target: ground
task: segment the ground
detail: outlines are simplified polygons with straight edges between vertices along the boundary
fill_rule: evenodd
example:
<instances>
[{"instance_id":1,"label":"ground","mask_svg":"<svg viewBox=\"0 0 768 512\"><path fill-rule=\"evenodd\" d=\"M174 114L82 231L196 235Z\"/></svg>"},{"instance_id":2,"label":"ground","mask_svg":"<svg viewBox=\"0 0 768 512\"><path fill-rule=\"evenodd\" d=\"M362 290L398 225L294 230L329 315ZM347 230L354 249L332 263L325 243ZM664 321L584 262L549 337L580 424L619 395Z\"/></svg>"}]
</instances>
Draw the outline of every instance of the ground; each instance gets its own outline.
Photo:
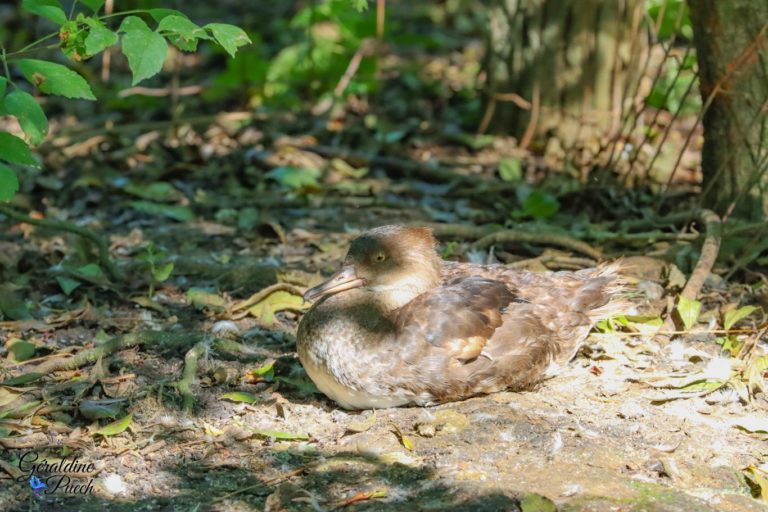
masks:
<instances>
[{"instance_id":1,"label":"ground","mask_svg":"<svg viewBox=\"0 0 768 512\"><path fill-rule=\"evenodd\" d=\"M31 366L89 346L98 329L166 332L113 352L80 369L57 369L36 382L3 388L59 404L61 412L41 411L4 424L17 434L4 440L6 480L0 495L1 510L307 510L552 510L637 511L768 510L750 495L756 491L745 469L761 465L767 455L764 430L768 402L761 392L746 402L730 386L697 388L671 381L695 382L730 375L732 358L724 358L710 333L688 334L662 347L648 335L613 331L595 332L577 358L559 374L529 392L496 394L428 408L417 407L359 412L344 411L311 388L296 359L294 333L301 312L288 308L267 322L262 315L237 316L233 300L227 309L195 309L176 282L156 291L154 308L122 309L93 308L44 332L51 353L26 365L7 366L5 373L14 376L35 372ZM94 489L89 496L66 496L61 490L35 499L26 477L18 471L18 458L28 451L53 459L62 457L61 446L71 447L81 463L94 463L93 471L70 475L85 482L94 477ZM311 269L336 265L351 234L323 234L297 228L287 233L286 244L270 242L264 252L280 252L289 266ZM104 435L93 434L110 421L84 421L83 403L89 399L105 407L122 398L119 410L132 413L129 426ZM196 401L190 413L183 412L173 385L182 375L185 353L199 341L204 348L191 389ZM202 333L241 343L233 352ZM646 314L654 302L641 293L634 300ZM317 280L319 275L294 270L291 279ZM43 240L30 235L30 245ZM205 250L226 247L215 243Z\"/></svg>"}]
</instances>

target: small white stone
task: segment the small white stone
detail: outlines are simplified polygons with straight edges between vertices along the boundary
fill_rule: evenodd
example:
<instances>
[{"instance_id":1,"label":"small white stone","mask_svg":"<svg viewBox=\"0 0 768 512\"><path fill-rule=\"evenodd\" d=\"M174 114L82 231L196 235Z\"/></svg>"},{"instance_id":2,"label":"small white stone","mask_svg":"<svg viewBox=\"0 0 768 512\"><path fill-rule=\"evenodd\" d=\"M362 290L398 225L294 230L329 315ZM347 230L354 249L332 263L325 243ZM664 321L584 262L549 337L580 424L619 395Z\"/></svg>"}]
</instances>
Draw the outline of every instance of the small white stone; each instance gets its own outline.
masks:
<instances>
[{"instance_id":1,"label":"small white stone","mask_svg":"<svg viewBox=\"0 0 768 512\"><path fill-rule=\"evenodd\" d=\"M102 484L104 489L109 493L113 495L120 494L125 494L128 490L127 486L120 475L116 474L106 474L102 479Z\"/></svg>"}]
</instances>

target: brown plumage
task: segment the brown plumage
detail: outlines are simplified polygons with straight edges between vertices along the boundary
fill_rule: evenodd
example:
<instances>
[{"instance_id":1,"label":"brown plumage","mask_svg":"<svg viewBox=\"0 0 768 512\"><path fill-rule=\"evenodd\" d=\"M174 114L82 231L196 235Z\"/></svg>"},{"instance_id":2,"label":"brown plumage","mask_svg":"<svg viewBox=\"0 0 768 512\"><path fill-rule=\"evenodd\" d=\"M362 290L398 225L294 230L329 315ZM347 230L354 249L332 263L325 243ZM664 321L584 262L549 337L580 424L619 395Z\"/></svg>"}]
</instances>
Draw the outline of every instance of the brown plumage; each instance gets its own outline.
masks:
<instances>
[{"instance_id":1,"label":"brown plumage","mask_svg":"<svg viewBox=\"0 0 768 512\"><path fill-rule=\"evenodd\" d=\"M321 297L302 319L297 333L299 359L320 390L345 408L382 408L409 404L428 405L506 389L524 390L536 383L553 363L562 365L572 358L596 321L621 311L625 304L616 298L624 287L614 264L575 272L538 273L508 268L502 265L478 265L443 261L435 251L436 243L430 229L399 226L385 226L366 232L353 241L341 271L305 295L308 300Z\"/></svg>"}]
</instances>

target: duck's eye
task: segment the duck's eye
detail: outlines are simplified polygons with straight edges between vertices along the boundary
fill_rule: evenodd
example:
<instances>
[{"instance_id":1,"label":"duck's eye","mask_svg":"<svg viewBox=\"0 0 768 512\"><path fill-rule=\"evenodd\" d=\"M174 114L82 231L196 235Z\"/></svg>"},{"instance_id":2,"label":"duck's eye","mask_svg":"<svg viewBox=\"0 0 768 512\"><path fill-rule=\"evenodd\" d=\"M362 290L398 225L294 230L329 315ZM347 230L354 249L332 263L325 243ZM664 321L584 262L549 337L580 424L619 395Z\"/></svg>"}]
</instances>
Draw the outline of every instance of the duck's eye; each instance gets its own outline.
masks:
<instances>
[{"instance_id":1,"label":"duck's eye","mask_svg":"<svg viewBox=\"0 0 768 512\"><path fill-rule=\"evenodd\" d=\"M380 252L381 253L376 254L375 258L373 259L377 262L382 262L386 259L386 255L384 253Z\"/></svg>"}]
</instances>

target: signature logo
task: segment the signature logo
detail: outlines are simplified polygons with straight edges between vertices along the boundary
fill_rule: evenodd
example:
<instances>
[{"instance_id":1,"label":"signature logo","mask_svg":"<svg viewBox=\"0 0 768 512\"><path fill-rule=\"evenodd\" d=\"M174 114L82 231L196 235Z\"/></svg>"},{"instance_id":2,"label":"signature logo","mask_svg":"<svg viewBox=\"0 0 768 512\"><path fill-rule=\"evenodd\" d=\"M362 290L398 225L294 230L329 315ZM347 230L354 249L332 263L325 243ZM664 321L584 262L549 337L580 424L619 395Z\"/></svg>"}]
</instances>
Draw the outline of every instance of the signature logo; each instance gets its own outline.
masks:
<instances>
[{"instance_id":1,"label":"signature logo","mask_svg":"<svg viewBox=\"0 0 768 512\"><path fill-rule=\"evenodd\" d=\"M34 475L32 475L29 480L30 487L32 488L35 497L39 497L39 494L42 490L47 488L47 485Z\"/></svg>"},{"instance_id":2,"label":"signature logo","mask_svg":"<svg viewBox=\"0 0 768 512\"><path fill-rule=\"evenodd\" d=\"M50 461L44 458L41 460L38 454L34 452L24 452L16 463L21 473L17 480L19 482L27 481L35 497L39 498L43 496L56 493L73 494L92 494L96 470L95 464L82 462L76 456L72 458L66 457Z\"/></svg>"}]
</instances>

